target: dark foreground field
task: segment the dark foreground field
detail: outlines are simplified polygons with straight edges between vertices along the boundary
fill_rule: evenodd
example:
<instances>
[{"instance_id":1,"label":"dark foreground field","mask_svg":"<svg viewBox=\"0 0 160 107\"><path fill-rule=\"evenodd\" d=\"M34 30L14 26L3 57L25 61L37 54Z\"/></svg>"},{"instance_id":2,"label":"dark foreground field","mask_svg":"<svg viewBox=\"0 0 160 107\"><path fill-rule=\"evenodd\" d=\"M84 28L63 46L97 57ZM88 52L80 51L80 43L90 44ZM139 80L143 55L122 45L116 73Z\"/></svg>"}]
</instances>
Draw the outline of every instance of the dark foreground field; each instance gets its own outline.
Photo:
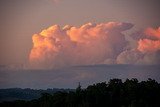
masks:
<instances>
[{"instance_id":1,"label":"dark foreground field","mask_svg":"<svg viewBox=\"0 0 160 107\"><path fill-rule=\"evenodd\" d=\"M160 107L160 84L154 80L152 79L148 79L147 81L143 81L139 82L138 81L137 79L128 79L125 81L123 83L121 79L111 79L108 83L104 82L91 85L84 89L81 88L80 83L79 85L75 91L61 91L63 90L53 93L55 94L49 93L43 93L40 98L28 101L24 100L17 100L10 102L4 102L0 103L0 107Z\"/></svg>"}]
</instances>

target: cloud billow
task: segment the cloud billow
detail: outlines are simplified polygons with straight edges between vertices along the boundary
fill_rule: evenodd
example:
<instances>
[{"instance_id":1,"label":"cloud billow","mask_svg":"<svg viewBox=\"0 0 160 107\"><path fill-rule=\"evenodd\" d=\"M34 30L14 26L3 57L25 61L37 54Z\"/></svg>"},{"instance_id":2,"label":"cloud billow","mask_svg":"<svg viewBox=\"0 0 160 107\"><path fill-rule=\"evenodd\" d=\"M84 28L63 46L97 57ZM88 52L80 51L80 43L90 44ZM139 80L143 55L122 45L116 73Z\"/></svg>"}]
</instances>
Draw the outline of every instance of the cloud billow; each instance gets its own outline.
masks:
<instances>
[{"instance_id":1,"label":"cloud billow","mask_svg":"<svg viewBox=\"0 0 160 107\"><path fill-rule=\"evenodd\" d=\"M150 28L148 28L142 32L136 33L133 35L132 36L136 41L138 45L134 49L128 50L125 51L120 54L117 58L117 62L121 64L150 64L148 65L153 64L160 64L160 28L156 29Z\"/></svg>"},{"instance_id":2,"label":"cloud billow","mask_svg":"<svg viewBox=\"0 0 160 107\"><path fill-rule=\"evenodd\" d=\"M144 63L149 60L152 61L148 63L150 63L154 62L157 63L153 57L158 57L157 52L160 48L159 40L159 36L158 34L154 35L156 33L146 30L143 34L147 36L143 36L142 38L136 40L138 45L138 46L133 49L126 49L129 45L128 41L125 39L125 35L122 33L132 28L133 24L129 23L107 22L109 23L104 23L96 24L88 23L78 27L67 25L62 28L59 27L61 26L55 25L50 27L44 30L38 34L34 34L32 38L33 42L33 47L30 53L30 63L33 68L57 68L67 66L87 65L104 64L131 64ZM145 47L146 42L146 38L148 44L148 40L154 42L153 45L155 45L153 51L147 49L151 47ZM147 35L153 35L154 39L154 40ZM149 59L147 58L152 57Z\"/></svg>"}]
</instances>

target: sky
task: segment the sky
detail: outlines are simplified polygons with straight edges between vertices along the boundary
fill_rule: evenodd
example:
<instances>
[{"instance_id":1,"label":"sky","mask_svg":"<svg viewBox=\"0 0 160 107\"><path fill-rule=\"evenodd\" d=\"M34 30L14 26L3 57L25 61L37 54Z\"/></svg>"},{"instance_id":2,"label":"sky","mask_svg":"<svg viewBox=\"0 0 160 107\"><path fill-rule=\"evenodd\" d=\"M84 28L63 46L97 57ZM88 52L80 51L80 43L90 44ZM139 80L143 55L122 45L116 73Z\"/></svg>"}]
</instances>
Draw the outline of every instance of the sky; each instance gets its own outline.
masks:
<instances>
[{"instance_id":1,"label":"sky","mask_svg":"<svg viewBox=\"0 0 160 107\"><path fill-rule=\"evenodd\" d=\"M0 49L0 65L19 64L28 63L31 50L33 46L32 38L33 34L38 34L44 29L46 29L51 26L57 24L62 27L66 25L70 25L78 27L89 22L94 23L104 23L112 21L113 22L122 22L131 23L135 26L128 32L134 32L135 30L144 29L148 27L157 28L160 26L160 12L159 14L160 6L159 8L160 3L159 0L0 0L0 32L0 44L1 42Z\"/></svg>"},{"instance_id":2,"label":"sky","mask_svg":"<svg viewBox=\"0 0 160 107\"><path fill-rule=\"evenodd\" d=\"M140 81L145 81L149 78L151 78L157 81L158 82L160 82L160 75L159 71L160 67L159 65L132 65L97 65L92 66L88 65L90 66L83 66L69 67L63 68L56 70L15 70L1 69L0 72L0 88L27 88L38 89L57 88L70 88L74 89L77 88L79 81L81 84L82 88L86 88L89 84L90 85L101 82L107 82L111 79L116 78L122 79L124 82L127 78L129 79L136 78Z\"/></svg>"},{"instance_id":3,"label":"sky","mask_svg":"<svg viewBox=\"0 0 160 107\"><path fill-rule=\"evenodd\" d=\"M146 80L147 78L151 78L160 82L160 75L159 71L160 59L160 0L0 0L0 76L0 88L15 88L13 87L42 89L51 88L75 88L80 81L83 87L97 82L106 81L113 78L119 78L124 80L127 78L137 78L140 80Z\"/></svg>"}]
</instances>

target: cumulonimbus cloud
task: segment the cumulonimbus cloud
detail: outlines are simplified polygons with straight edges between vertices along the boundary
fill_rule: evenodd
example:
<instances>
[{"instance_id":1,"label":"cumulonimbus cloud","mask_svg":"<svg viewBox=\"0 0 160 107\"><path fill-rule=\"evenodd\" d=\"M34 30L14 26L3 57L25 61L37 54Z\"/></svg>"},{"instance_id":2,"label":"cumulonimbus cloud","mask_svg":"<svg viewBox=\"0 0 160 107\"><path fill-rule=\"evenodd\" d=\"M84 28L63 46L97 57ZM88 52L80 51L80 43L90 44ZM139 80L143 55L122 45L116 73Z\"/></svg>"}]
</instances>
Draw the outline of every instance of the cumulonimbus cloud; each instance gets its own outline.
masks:
<instances>
[{"instance_id":1,"label":"cumulonimbus cloud","mask_svg":"<svg viewBox=\"0 0 160 107\"><path fill-rule=\"evenodd\" d=\"M67 66L85 65L102 64L100 63L111 64L133 64L138 63L145 62L145 60L149 60L148 57L152 57L152 54L157 57L155 53L160 49L159 31L152 29L151 28L142 33L143 37L136 39L138 46L133 49L127 49L128 45L128 41L125 38L125 34L124 36L123 32L132 28L134 24L128 23L109 22L107 23L96 24L88 23L83 25L79 27L75 27L73 26L67 25L62 28L59 27L61 26L55 25L50 27L44 30L38 34L34 34L32 38L33 42L33 47L30 54L30 62L32 67L39 68L55 68ZM152 58L151 63L153 62L154 58ZM147 44L151 44L153 46L151 46Z\"/></svg>"},{"instance_id":2,"label":"cumulonimbus cloud","mask_svg":"<svg viewBox=\"0 0 160 107\"><path fill-rule=\"evenodd\" d=\"M147 28L144 32L135 33L135 38L132 34L132 36L137 42L138 46L133 49L129 50L127 50L121 53L117 58L117 62L121 64L160 64L160 28L156 29L151 28Z\"/></svg>"},{"instance_id":3,"label":"cumulonimbus cloud","mask_svg":"<svg viewBox=\"0 0 160 107\"><path fill-rule=\"evenodd\" d=\"M143 52L147 52L156 51L160 50L160 28L157 29L149 28L145 30L145 32L146 38L144 39L140 39L138 42L138 49Z\"/></svg>"}]
</instances>

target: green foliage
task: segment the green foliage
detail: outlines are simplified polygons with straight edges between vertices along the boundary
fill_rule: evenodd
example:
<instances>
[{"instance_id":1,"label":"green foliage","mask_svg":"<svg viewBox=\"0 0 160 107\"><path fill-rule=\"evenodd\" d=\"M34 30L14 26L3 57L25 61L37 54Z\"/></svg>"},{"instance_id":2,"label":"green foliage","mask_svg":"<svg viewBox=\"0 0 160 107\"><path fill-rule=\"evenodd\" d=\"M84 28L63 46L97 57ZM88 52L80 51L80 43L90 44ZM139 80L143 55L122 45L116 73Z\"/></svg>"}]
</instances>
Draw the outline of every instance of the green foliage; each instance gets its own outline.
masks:
<instances>
[{"instance_id":1,"label":"green foliage","mask_svg":"<svg viewBox=\"0 0 160 107\"><path fill-rule=\"evenodd\" d=\"M160 107L160 84L156 82L156 81L152 79L148 79L147 81L138 82L138 80L134 78L132 79L127 79L123 83L121 79L111 79L108 83L104 82L95 84L89 86L85 89L82 89L80 83L78 86L76 90L77 91L63 91L57 92L53 94L45 93L43 93L39 99L29 101L25 101L19 100L12 102L6 102L0 103L0 107Z\"/></svg>"}]
</instances>

